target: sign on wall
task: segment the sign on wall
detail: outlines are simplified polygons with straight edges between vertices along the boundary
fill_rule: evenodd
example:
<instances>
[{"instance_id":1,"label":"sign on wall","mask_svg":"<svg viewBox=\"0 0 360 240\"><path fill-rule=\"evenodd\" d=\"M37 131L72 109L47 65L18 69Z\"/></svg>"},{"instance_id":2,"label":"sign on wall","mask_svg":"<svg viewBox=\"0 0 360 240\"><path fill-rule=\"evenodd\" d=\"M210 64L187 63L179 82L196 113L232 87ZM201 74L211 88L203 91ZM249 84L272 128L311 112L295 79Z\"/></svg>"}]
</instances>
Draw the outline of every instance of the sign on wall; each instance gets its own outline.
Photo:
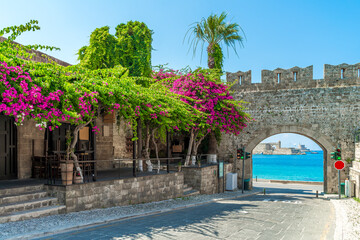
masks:
<instances>
[{"instance_id":1,"label":"sign on wall","mask_svg":"<svg viewBox=\"0 0 360 240\"><path fill-rule=\"evenodd\" d=\"M222 178L224 175L224 162L223 161L219 161L219 178Z\"/></svg>"}]
</instances>

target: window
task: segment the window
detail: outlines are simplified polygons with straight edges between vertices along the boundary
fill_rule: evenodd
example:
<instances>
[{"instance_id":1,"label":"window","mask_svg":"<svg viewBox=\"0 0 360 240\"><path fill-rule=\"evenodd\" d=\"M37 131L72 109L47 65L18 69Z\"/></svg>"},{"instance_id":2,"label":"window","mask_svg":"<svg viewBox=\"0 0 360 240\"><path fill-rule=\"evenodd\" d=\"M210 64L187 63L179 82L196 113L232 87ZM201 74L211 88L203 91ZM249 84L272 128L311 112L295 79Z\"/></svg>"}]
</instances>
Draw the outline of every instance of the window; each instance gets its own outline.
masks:
<instances>
[{"instance_id":1,"label":"window","mask_svg":"<svg viewBox=\"0 0 360 240\"><path fill-rule=\"evenodd\" d=\"M293 72L294 77L294 81L297 81L297 72Z\"/></svg>"},{"instance_id":2,"label":"window","mask_svg":"<svg viewBox=\"0 0 360 240\"><path fill-rule=\"evenodd\" d=\"M277 83L280 83L281 79L281 73L278 73L277 76Z\"/></svg>"},{"instance_id":3,"label":"window","mask_svg":"<svg viewBox=\"0 0 360 240\"><path fill-rule=\"evenodd\" d=\"M242 85L242 75L240 75L239 80L239 85Z\"/></svg>"},{"instance_id":4,"label":"window","mask_svg":"<svg viewBox=\"0 0 360 240\"><path fill-rule=\"evenodd\" d=\"M341 69L341 79L345 79L344 78L345 69Z\"/></svg>"}]
</instances>

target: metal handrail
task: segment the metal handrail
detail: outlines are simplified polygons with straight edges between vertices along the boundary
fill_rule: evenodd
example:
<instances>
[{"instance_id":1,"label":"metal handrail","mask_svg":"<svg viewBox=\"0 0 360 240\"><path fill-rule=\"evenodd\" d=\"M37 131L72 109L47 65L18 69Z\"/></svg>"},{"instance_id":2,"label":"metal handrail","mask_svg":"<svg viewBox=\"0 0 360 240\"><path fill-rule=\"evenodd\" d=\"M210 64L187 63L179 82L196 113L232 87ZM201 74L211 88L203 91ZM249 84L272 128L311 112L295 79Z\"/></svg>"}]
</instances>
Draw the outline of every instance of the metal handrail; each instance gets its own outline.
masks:
<instances>
[{"instance_id":1,"label":"metal handrail","mask_svg":"<svg viewBox=\"0 0 360 240\"><path fill-rule=\"evenodd\" d=\"M46 171L47 184L52 185L69 185L73 184L74 179L74 184L97 181L97 163L112 162L119 162L119 168L121 170L120 163L126 161L133 161L133 177L136 177L136 170L137 166L136 162L142 160L159 161L160 163L166 161L166 170L168 174L170 171L170 160L178 160L182 161L182 157L166 158L152 158L148 159L144 158L136 159L126 158L120 159L92 160L78 160L77 162L80 166L83 177L78 176L78 172L74 166L76 162L73 160L68 160L62 159L58 156L53 158L49 158L47 162ZM156 168L156 165L154 163L154 169L158 169L158 173L161 168ZM121 177L120 171L118 171L119 175L118 177Z\"/></svg>"}]
</instances>

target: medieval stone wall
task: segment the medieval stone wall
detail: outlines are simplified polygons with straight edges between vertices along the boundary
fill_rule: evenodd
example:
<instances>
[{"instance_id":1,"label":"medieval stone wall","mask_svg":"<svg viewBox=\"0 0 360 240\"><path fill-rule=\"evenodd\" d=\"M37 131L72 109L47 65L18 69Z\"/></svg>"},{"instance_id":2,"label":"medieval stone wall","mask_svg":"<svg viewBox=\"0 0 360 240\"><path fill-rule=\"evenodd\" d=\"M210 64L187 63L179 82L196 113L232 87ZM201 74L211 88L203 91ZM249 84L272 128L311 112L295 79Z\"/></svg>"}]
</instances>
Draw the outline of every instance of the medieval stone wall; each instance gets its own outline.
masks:
<instances>
[{"instance_id":1,"label":"medieval stone wall","mask_svg":"<svg viewBox=\"0 0 360 240\"><path fill-rule=\"evenodd\" d=\"M101 208L125 205L137 204L181 197L183 193L184 175L180 172L175 172L175 173L147 176L132 178L114 180L64 186L46 186L49 193L53 196L58 198L60 203L66 205L67 212L82 211L97 208Z\"/></svg>"},{"instance_id":2,"label":"medieval stone wall","mask_svg":"<svg viewBox=\"0 0 360 240\"><path fill-rule=\"evenodd\" d=\"M200 194L213 194L224 191L224 179L226 178L226 174L233 171L233 163L225 163L224 166L224 178L219 179L218 175L219 167L218 165L213 165L198 167L183 167L182 170L184 173L184 183L193 188L200 191Z\"/></svg>"},{"instance_id":3,"label":"medieval stone wall","mask_svg":"<svg viewBox=\"0 0 360 240\"><path fill-rule=\"evenodd\" d=\"M132 132L131 128L127 125L125 121L121 120L119 126L116 122L113 126L113 139L114 155L114 159L132 159L133 157L132 144L131 137L132 139ZM132 161L121 161L121 166L132 166Z\"/></svg>"},{"instance_id":4,"label":"medieval stone wall","mask_svg":"<svg viewBox=\"0 0 360 240\"><path fill-rule=\"evenodd\" d=\"M97 119L96 120L96 125L100 130L100 132L96 134L95 149L95 159L97 162L97 169L100 170L109 169L113 168L114 149L113 146L113 123L107 123L102 120L104 119L99 118Z\"/></svg>"},{"instance_id":5,"label":"medieval stone wall","mask_svg":"<svg viewBox=\"0 0 360 240\"><path fill-rule=\"evenodd\" d=\"M18 142L17 140L18 168L18 178L23 179L30 178L32 171L32 162L31 158L33 152L35 156L44 156L45 136L45 130L39 130L39 128L35 127L35 121L31 120L29 121L24 121L22 125L17 127L17 136ZM34 140L34 145L33 143Z\"/></svg>"},{"instance_id":6,"label":"medieval stone wall","mask_svg":"<svg viewBox=\"0 0 360 240\"><path fill-rule=\"evenodd\" d=\"M355 151L354 162L353 160L352 165L349 169L350 180L353 181L355 189L355 197L359 198L360 190L360 142L356 142L355 145Z\"/></svg>"},{"instance_id":7,"label":"medieval stone wall","mask_svg":"<svg viewBox=\"0 0 360 240\"><path fill-rule=\"evenodd\" d=\"M343 159L354 158L354 132L358 125L360 117L360 83L359 72L360 64L350 65L342 64L337 66L325 65L324 72L324 79L318 80L312 80L312 66L305 68L277 69L273 71L263 70L262 75L262 82L248 85L236 84L233 87L235 99L246 101L247 111L253 119L239 136L224 136L219 149L219 155L225 157L231 154L235 156L236 146L243 144L248 152L252 151L256 145L266 138L279 133L296 133L309 137L320 145L324 151L324 187L326 192L335 192L337 185L337 176L333 166L333 162L330 158L330 153L340 142L341 146ZM252 159L245 161L246 178L250 178L252 174ZM237 73L227 73L227 82L239 81ZM236 170L241 173L241 165L238 161ZM348 176L348 166L343 176ZM297 72L295 81L294 72Z\"/></svg>"}]
</instances>

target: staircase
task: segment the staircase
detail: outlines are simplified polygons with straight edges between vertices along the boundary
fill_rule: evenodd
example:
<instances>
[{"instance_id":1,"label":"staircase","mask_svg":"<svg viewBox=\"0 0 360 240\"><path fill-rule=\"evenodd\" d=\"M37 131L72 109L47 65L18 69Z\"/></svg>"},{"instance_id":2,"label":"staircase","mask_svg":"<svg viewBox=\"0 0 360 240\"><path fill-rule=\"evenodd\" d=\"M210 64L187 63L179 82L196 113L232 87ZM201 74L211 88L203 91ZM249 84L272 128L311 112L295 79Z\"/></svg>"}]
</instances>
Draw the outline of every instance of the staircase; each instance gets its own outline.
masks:
<instances>
[{"instance_id":1,"label":"staircase","mask_svg":"<svg viewBox=\"0 0 360 240\"><path fill-rule=\"evenodd\" d=\"M43 183L38 185L16 187L4 189L0 189L0 223L3 223L17 221L35 218L61 213L65 213L66 206L58 205L58 199L53 197L49 197L47 192L44 191L44 187Z\"/></svg>"},{"instance_id":2,"label":"staircase","mask_svg":"<svg viewBox=\"0 0 360 240\"><path fill-rule=\"evenodd\" d=\"M201 194L200 193L198 190L194 189L186 184L182 185L184 186L183 191L183 197L187 197L197 195Z\"/></svg>"}]
</instances>

